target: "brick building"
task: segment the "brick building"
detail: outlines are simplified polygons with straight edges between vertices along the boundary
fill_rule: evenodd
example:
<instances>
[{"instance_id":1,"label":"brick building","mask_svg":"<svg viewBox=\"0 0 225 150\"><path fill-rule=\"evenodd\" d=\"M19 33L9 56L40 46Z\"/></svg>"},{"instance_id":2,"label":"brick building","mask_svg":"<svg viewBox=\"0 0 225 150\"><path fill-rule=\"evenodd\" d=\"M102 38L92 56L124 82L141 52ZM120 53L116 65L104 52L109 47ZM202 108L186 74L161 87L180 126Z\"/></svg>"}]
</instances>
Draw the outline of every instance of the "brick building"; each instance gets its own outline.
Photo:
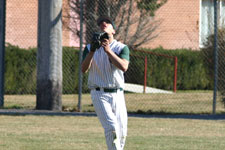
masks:
<instances>
[{"instance_id":1,"label":"brick building","mask_svg":"<svg viewBox=\"0 0 225 150\"><path fill-rule=\"evenodd\" d=\"M143 47L147 47L154 48L161 46L167 49L185 48L198 49L202 44L208 35L212 33L213 27L213 0L168 0L156 13L156 19L160 19L164 21L157 30L161 30L159 36L155 39L147 44L143 45ZM37 43L37 34L38 0L7 0L6 12L6 42L15 45L26 48L31 47L36 47ZM63 31L63 46L79 46L79 38L72 35L73 34L64 28ZM225 16L225 0L220 0L218 8L219 20L220 24L222 24L224 20ZM63 0L63 15L67 7L65 1ZM70 23L70 19L65 22Z\"/></svg>"},{"instance_id":2,"label":"brick building","mask_svg":"<svg viewBox=\"0 0 225 150\"><path fill-rule=\"evenodd\" d=\"M34 47L38 46L37 45L37 34L38 28L37 30L38 14L38 0L7 0L6 9L6 43L9 43L13 45L16 45L23 48ZM69 31L64 28L63 29L63 45L66 46L79 46L79 39L74 39ZM65 1L63 1L63 13L64 15L67 6L66 5Z\"/></svg>"}]
</instances>

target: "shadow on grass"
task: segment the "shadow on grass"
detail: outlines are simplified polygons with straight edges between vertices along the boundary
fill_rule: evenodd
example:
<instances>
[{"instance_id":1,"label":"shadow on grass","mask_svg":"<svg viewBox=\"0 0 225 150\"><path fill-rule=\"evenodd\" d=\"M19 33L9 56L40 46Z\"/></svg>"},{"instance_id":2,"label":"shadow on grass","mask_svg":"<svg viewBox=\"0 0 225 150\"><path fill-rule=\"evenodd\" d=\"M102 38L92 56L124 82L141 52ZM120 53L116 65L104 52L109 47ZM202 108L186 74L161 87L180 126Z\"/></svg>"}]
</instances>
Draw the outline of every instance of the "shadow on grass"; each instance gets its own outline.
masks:
<instances>
[{"instance_id":1,"label":"shadow on grass","mask_svg":"<svg viewBox=\"0 0 225 150\"><path fill-rule=\"evenodd\" d=\"M135 117L152 118L160 118L177 119L195 119L212 120L225 120L225 112L215 114L211 114L207 112L199 113L192 113L174 112L174 113L162 111L154 111L150 110L146 111L138 110L139 111L129 112L128 113L130 117Z\"/></svg>"},{"instance_id":2,"label":"shadow on grass","mask_svg":"<svg viewBox=\"0 0 225 150\"><path fill-rule=\"evenodd\" d=\"M131 117L150 118L156 118L175 119L192 119L211 120L225 120L225 112L223 112L219 114L201 113L202 114L196 113L175 113L160 111L154 111L150 110L146 111L138 110L139 111L129 112L128 111L128 116ZM74 108L66 111L64 107L62 111L59 111L43 110L29 109L21 109L21 107L9 107L11 108L0 107L0 115L10 115L14 116L29 115L34 115L41 116L41 115L50 116L92 116L96 117L94 110L92 112L89 108L88 111L79 112L78 110Z\"/></svg>"},{"instance_id":3,"label":"shadow on grass","mask_svg":"<svg viewBox=\"0 0 225 150\"><path fill-rule=\"evenodd\" d=\"M0 109L24 109L24 107L17 105L12 105L10 106L4 107L0 107Z\"/></svg>"}]
</instances>

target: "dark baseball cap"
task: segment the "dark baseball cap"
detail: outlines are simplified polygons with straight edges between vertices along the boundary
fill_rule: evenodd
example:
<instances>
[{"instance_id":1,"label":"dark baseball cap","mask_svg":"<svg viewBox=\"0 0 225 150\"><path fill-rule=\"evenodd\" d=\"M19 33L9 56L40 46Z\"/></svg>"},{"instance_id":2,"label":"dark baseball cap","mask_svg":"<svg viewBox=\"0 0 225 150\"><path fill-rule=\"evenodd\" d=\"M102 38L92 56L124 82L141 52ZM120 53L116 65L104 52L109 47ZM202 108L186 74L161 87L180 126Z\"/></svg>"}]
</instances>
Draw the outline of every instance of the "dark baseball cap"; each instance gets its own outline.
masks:
<instances>
[{"instance_id":1,"label":"dark baseball cap","mask_svg":"<svg viewBox=\"0 0 225 150\"><path fill-rule=\"evenodd\" d=\"M108 23L112 24L113 28L116 29L116 27L114 23L110 17L106 16L100 16L97 20L97 25L100 26L100 24L104 21Z\"/></svg>"}]
</instances>

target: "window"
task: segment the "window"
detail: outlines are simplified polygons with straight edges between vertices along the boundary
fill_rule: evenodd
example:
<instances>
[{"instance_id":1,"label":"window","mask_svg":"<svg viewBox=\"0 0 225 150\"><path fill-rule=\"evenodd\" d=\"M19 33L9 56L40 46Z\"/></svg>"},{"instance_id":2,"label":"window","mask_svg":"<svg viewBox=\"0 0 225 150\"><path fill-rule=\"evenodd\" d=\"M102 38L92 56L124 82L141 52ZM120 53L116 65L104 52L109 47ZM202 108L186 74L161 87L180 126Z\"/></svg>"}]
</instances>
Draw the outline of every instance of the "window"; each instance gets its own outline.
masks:
<instances>
[{"instance_id":1,"label":"window","mask_svg":"<svg viewBox=\"0 0 225 150\"><path fill-rule=\"evenodd\" d=\"M200 47L202 47L205 42L206 42L207 38L210 34L213 34L214 30L214 0L201 0L200 17ZM225 0L218 0L217 10L218 18L218 24L220 27L225 26Z\"/></svg>"},{"instance_id":2,"label":"window","mask_svg":"<svg viewBox=\"0 0 225 150\"><path fill-rule=\"evenodd\" d=\"M225 27L225 0L224 0L220 2L220 9L219 20L221 21L219 21L221 28L222 26Z\"/></svg>"}]
</instances>

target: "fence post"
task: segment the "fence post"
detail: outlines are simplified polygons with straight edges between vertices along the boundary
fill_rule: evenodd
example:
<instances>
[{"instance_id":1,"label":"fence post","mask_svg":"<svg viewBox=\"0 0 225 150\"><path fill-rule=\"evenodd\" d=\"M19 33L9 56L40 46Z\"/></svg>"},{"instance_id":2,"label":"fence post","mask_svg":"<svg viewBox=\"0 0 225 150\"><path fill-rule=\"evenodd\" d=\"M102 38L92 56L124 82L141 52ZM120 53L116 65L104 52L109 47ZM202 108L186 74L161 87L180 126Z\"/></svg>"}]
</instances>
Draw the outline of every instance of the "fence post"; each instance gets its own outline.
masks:
<instances>
[{"instance_id":1,"label":"fence post","mask_svg":"<svg viewBox=\"0 0 225 150\"><path fill-rule=\"evenodd\" d=\"M6 8L6 0L1 0L0 3L0 107L4 105L4 69L5 65L4 64L5 48L5 24Z\"/></svg>"},{"instance_id":2,"label":"fence post","mask_svg":"<svg viewBox=\"0 0 225 150\"><path fill-rule=\"evenodd\" d=\"M78 98L78 111L82 111L82 107L81 103L82 97L82 74L81 67L82 59L83 51L82 53L83 45L83 0L80 0L80 44L79 59L79 89L78 93L79 91Z\"/></svg>"},{"instance_id":3,"label":"fence post","mask_svg":"<svg viewBox=\"0 0 225 150\"><path fill-rule=\"evenodd\" d=\"M177 57L174 57L174 80L173 91L176 92L177 76Z\"/></svg>"},{"instance_id":4,"label":"fence post","mask_svg":"<svg viewBox=\"0 0 225 150\"><path fill-rule=\"evenodd\" d=\"M144 93L146 93L147 79L147 56L145 56L145 63L144 76Z\"/></svg>"},{"instance_id":5,"label":"fence post","mask_svg":"<svg viewBox=\"0 0 225 150\"><path fill-rule=\"evenodd\" d=\"M214 87L213 102L213 112L211 113L215 114L216 112L216 105L217 89L218 73L218 50L217 43L218 45L217 36L217 0L214 0Z\"/></svg>"}]
</instances>

